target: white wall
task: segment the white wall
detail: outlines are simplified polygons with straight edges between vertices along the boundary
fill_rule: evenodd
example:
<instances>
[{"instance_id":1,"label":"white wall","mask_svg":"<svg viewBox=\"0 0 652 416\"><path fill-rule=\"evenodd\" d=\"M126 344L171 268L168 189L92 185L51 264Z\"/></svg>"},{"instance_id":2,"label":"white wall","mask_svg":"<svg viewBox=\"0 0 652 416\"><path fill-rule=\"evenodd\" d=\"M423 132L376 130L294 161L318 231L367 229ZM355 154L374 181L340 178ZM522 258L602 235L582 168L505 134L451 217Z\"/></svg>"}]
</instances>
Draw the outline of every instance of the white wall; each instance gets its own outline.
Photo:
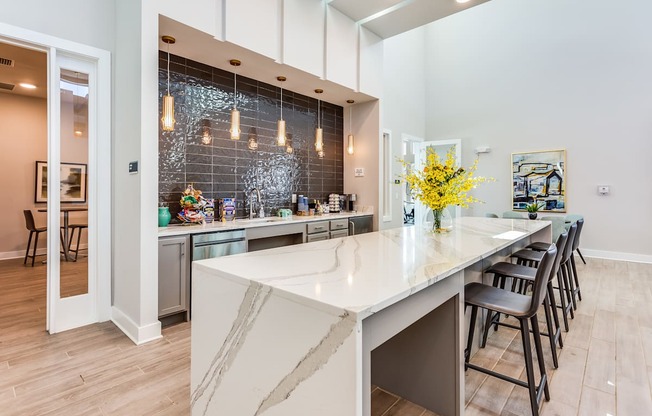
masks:
<instances>
[{"instance_id":1,"label":"white wall","mask_svg":"<svg viewBox=\"0 0 652 416\"><path fill-rule=\"evenodd\" d=\"M425 28L417 28L406 33L384 40L384 55L383 70L384 90L382 102L383 128L392 131L392 148L393 170L394 176L399 176L403 166L397 160L402 157L402 139L404 135L425 139L426 102L425 75ZM403 194L405 185L402 181L400 185L392 185L392 222L380 222L381 229L403 226Z\"/></svg>"},{"instance_id":2,"label":"white wall","mask_svg":"<svg viewBox=\"0 0 652 416\"><path fill-rule=\"evenodd\" d=\"M494 0L427 26L427 60L426 131L429 139L462 138L465 161L473 160L472 148L483 145L492 147L491 153L481 156L478 173L495 177L496 183L484 185L475 194L488 203L473 208L474 215L509 210L511 205L510 153L515 152L567 148L567 205L569 213L582 213L586 219L582 240L583 251L615 257L622 253L635 254L630 257L652 261L652 245L648 235L652 227L652 192L648 190L649 158L652 153L652 26L649 21L652 11L652 3L647 0L631 0L625 3L608 0L575 1L551 0ZM611 196L598 196L596 185L611 185Z\"/></svg>"}]
</instances>

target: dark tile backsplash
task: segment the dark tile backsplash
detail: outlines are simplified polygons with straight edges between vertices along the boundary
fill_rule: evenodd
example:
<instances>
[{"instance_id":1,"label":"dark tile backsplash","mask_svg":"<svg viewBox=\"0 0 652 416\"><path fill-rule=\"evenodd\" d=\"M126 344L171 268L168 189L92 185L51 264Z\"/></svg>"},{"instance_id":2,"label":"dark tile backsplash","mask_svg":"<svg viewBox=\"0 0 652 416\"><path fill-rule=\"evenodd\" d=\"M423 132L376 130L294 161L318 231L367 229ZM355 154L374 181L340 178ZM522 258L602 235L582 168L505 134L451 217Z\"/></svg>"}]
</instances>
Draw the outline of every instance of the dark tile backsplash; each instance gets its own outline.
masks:
<instances>
[{"instance_id":1,"label":"dark tile backsplash","mask_svg":"<svg viewBox=\"0 0 652 416\"><path fill-rule=\"evenodd\" d=\"M286 121L287 133L295 153L289 154L275 143L276 123L280 115L280 87L241 76L237 77L237 106L241 113L241 139L232 141L229 134L231 110L233 106L234 74L177 56L171 55L170 71L170 91L175 99L175 131L163 132L159 123L159 203L169 207L174 218L180 209L178 201L187 184L191 183L208 198L236 197L238 217L246 216L249 212L249 191L256 186L260 191L267 215L275 214L278 208L291 208L291 193L302 194L311 199L327 200L329 193L343 193L343 108L323 101L321 105L325 158L319 159L314 149L314 137L317 124L317 100L283 89L283 117ZM159 52L159 115L167 86L167 53ZM259 145L256 151L248 150L248 135L257 135ZM211 144L202 144L203 131L209 131L212 137Z\"/></svg>"}]
</instances>

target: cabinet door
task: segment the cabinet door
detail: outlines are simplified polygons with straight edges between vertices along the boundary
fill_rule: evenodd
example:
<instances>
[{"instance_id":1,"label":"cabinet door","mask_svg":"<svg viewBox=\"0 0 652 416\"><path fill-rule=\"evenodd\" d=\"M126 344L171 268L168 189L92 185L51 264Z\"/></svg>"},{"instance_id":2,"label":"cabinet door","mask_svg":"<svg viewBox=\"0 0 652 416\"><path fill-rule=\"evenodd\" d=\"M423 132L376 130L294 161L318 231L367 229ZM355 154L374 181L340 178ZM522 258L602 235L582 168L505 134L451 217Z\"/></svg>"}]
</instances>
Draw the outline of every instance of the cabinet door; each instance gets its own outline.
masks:
<instances>
[{"instance_id":1,"label":"cabinet door","mask_svg":"<svg viewBox=\"0 0 652 416\"><path fill-rule=\"evenodd\" d=\"M177 237L163 238L159 239L158 260L158 277L159 283L158 306L158 313L159 317L188 310L189 284L188 274L189 270L189 236Z\"/></svg>"}]
</instances>

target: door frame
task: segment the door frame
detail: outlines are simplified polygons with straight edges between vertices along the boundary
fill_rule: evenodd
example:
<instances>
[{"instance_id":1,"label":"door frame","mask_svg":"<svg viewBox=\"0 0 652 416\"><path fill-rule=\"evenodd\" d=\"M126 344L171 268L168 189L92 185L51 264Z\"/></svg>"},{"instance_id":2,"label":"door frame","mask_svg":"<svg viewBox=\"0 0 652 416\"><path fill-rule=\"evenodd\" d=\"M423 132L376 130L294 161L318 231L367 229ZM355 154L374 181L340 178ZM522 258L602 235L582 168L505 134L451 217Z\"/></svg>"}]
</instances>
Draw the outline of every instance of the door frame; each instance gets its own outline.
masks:
<instances>
[{"instance_id":1,"label":"door frame","mask_svg":"<svg viewBox=\"0 0 652 416\"><path fill-rule=\"evenodd\" d=\"M111 282L112 272L111 243L112 217L111 148L112 115L111 100L111 55L108 51L0 22L0 40L23 47L44 51L47 55L48 81L47 115L48 123L48 160L53 165L59 165L60 161L59 103L57 98L59 95L57 53L94 63L97 76L97 110L95 128L95 140L91 141L89 132L89 170L88 174L89 204L88 218L90 231L93 226L96 232L89 232L89 272L96 290L91 301L94 310L92 322L102 322L111 319ZM81 321L68 325L57 320L57 305L60 301L59 296L59 233L48 233L48 238L47 307L46 328L51 334L89 323ZM48 214L47 225L50 230L58 230L60 226L60 216L58 208L55 212L50 207L59 207L59 192L52 192L52 186L48 186ZM51 168L48 182L55 184L59 182L59 171ZM94 175L90 169L94 165Z\"/></svg>"}]
</instances>

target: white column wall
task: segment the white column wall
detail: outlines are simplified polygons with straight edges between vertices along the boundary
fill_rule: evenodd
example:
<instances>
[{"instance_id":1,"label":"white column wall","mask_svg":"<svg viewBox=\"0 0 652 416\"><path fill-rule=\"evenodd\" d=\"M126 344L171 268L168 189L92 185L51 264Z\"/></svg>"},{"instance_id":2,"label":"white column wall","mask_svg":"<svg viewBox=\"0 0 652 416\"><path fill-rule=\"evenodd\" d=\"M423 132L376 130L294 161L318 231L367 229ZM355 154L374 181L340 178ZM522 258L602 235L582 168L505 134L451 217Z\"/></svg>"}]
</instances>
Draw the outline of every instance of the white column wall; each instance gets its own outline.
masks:
<instances>
[{"instance_id":1,"label":"white column wall","mask_svg":"<svg viewBox=\"0 0 652 416\"><path fill-rule=\"evenodd\" d=\"M398 161L402 156L402 139L404 135L425 139L426 107L426 89L424 85L426 80L425 63L425 28L418 28L384 41L383 79L384 89L382 104L383 128L392 131L392 159L394 176L398 177L402 169L402 164ZM381 229L403 226L403 196L405 185L402 180L400 185L392 185L392 221L380 223Z\"/></svg>"}]
</instances>

